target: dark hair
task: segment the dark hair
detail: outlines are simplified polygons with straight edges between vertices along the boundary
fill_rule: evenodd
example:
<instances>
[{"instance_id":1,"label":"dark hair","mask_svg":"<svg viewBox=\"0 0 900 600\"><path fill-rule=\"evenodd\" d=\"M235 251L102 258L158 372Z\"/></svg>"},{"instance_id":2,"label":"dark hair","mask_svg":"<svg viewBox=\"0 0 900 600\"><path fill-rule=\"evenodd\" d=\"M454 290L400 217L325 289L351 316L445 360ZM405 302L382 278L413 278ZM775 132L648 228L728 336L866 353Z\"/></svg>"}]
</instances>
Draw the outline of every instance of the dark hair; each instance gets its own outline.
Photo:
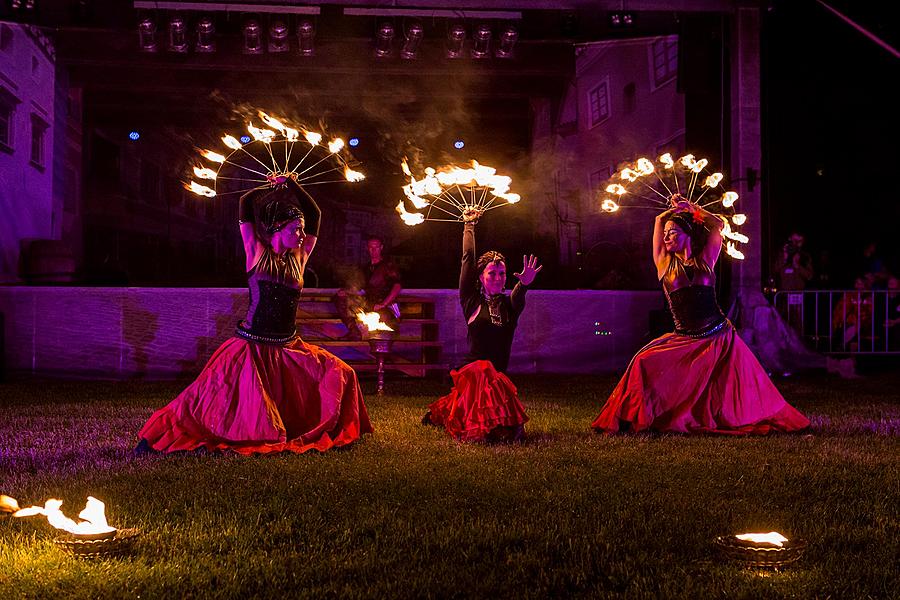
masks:
<instances>
[{"instance_id":1,"label":"dark hair","mask_svg":"<svg viewBox=\"0 0 900 600\"><path fill-rule=\"evenodd\" d=\"M382 246L383 247L385 246L385 242L383 238L381 236L373 234L371 234L366 237L366 244L367 244L371 241L375 240L379 242Z\"/></svg>"},{"instance_id":2,"label":"dark hair","mask_svg":"<svg viewBox=\"0 0 900 600\"><path fill-rule=\"evenodd\" d=\"M691 243L691 255L701 250L705 245L708 236L708 232L703 224L695 222L691 213L687 212L678 212L669 216L665 222L672 222L677 225L688 235Z\"/></svg>"},{"instance_id":3,"label":"dark hair","mask_svg":"<svg viewBox=\"0 0 900 600\"><path fill-rule=\"evenodd\" d=\"M293 193L285 187L279 187L261 197L257 204L257 220L262 230L267 236L271 236L289 223L304 218L303 213L297 205Z\"/></svg>"},{"instance_id":4,"label":"dark hair","mask_svg":"<svg viewBox=\"0 0 900 600\"><path fill-rule=\"evenodd\" d=\"M496 251L488 251L480 256L476 264L477 273L479 278L489 264L496 262L505 262L505 257L500 253Z\"/></svg>"}]
</instances>

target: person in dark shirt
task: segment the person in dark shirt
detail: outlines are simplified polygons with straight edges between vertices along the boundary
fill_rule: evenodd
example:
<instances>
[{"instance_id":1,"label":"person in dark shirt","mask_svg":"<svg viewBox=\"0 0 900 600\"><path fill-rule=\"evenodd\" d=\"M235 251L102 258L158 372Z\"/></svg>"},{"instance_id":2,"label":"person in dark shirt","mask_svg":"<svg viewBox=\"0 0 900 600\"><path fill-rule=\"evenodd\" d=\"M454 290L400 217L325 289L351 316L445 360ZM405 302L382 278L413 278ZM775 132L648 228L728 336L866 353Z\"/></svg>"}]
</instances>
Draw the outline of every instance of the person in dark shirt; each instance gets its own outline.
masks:
<instances>
[{"instance_id":1,"label":"person in dark shirt","mask_svg":"<svg viewBox=\"0 0 900 600\"><path fill-rule=\"evenodd\" d=\"M396 264L384 255L384 241L375 235L367 240L366 248L369 255L369 261L362 269L365 276L364 286L361 290L343 289L338 292L334 299L335 304L342 321L347 328L347 337L358 340L361 336L356 315L357 311L378 312L381 320L396 331L400 316L400 310L396 301L402 290L400 274Z\"/></svg>"},{"instance_id":2,"label":"person in dark shirt","mask_svg":"<svg viewBox=\"0 0 900 600\"><path fill-rule=\"evenodd\" d=\"M523 269L513 275L519 280L509 296L503 293L506 282L506 259L499 253L491 250L475 260L475 226L482 212L472 209L464 213L463 251L459 285L459 298L468 328L468 353L465 366L450 373L454 383L451 393L431 404L423 420L424 424L442 426L455 438L461 441L490 442L518 441L524 437L524 425L528 418L518 398L516 389L505 373L508 366L513 338L519 316L524 308L526 291L542 268L534 256L523 257Z\"/></svg>"}]
</instances>

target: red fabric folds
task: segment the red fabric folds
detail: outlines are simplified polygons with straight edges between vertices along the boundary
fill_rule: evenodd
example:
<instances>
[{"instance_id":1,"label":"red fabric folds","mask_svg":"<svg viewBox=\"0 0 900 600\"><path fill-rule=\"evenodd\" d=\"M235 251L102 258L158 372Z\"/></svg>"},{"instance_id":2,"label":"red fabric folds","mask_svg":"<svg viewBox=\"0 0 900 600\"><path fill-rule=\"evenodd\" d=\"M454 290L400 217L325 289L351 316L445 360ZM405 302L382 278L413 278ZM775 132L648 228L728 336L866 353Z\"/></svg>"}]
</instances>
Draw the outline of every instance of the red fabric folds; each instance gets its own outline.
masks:
<instances>
[{"instance_id":1,"label":"red fabric folds","mask_svg":"<svg viewBox=\"0 0 900 600\"><path fill-rule=\"evenodd\" d=\"M785 401L752 353L729 323L722 331L706 337L696 338L670 333L654 340L637 353L591 427L600 431L615 432L625 428L631 431L652 430L664 432L741 434L766 434L773 431L790 432L809 427L809 420Z\"/></svg>"},{"instance_id":2,"label":"red fabric folds","mask_svg":"<svg viewBox=\"0 0 900 600\"><path fill-rule=\"evenodd\" d=\"M506 375L495 370L491 362L486 360L478 360L450 373L455 385L450 393L434 402L429 407L431 424L445 427L451 436L461 441L475 442L488 440L490 432L499 427L518 427L524 425L529 419L517 395L517 389Z\"/></svg>"},{"instance_id":3,"label":"red fabric folds","mask_svg":"<svg viewBox=\"0 0 900 600\"><path fill-rule=\"evenodd\" d=\"M210 450L231 450L241 454L320 451L349 444L372 430L356 375L352 368L331 353L297 339L283 347L253 343L234 336L218 348L196 380L169 404L153 414L138 434L154 449L163 452L188 451L203 448Z\"/></svg>"}]
</instances>

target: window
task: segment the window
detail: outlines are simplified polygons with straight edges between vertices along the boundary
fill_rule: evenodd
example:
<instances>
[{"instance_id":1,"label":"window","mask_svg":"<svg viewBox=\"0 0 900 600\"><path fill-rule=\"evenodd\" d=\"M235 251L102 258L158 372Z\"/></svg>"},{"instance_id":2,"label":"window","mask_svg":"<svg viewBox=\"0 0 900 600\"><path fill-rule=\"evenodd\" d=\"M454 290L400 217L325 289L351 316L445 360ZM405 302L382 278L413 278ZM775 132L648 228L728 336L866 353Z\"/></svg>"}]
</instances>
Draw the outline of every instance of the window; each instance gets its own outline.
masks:
<instances>
[{"instance_id":1,"label":"window","mask_svg":"<svg viewBox=\"0 0 900 600\"><path fill-rule=\"evenodd\" d=\"M0 88L0 149L10 153L13 151L14 135L14 123L15 107L19 103L18 99L1 86Z\"/></svg>"},{"instance_id":2,"label":"window","mask_svg":"<svg viewBox=\"0 0 900 600\"><path fill-rule=\"evenodd\" d=\"M592 196L596 195L599 191L602 184L609 177L606 169L594 171L590 174L589 182L590 192Z\"/></svg>"},{"instance_id":3,"label":"window","mask_svg":"<svg viewBox=\"0 0 900 600\"><path fill-rule=\"evenodd\" d=\"M46 145L45 134L49 126L39 115L31 114L31 148L30 161L32 165L41 169L45 166L46 152Z\"/></svg>"},{"instance_id":4,"label":"window","mask_svg":"<svg viewBox=\"0 0 900 600\"><path fill-rule=\"evenodd\" d=\"M652 56L652 78L656 88L674 79L677 73L678 57L678 46L677 37L672 36L655 40L652 44L651 50Z\"/></svg>"},{"instance_id":5,"label":"window","mask_svg":"<svg viewBox=\"0 0 900 600\"><path fill-rule=\"evenodd\" d=\"M591 90L589 94L589 103L590 125L592 128L610 117L610 112L608 88L608 79Z\"/></svg>"}]
</instances>

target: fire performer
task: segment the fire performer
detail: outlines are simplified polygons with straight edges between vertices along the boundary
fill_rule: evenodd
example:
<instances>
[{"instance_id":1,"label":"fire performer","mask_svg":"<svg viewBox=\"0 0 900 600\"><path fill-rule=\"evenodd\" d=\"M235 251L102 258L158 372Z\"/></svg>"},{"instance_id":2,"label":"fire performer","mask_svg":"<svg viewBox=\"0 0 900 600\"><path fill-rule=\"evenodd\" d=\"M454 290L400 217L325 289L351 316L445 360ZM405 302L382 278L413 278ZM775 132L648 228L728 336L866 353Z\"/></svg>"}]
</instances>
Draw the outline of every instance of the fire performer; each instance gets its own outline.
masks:
<instances>
[{"instance_id":1,"label":"fire performer","mask_svg":"<svg viewBox=\"0 0 900 600\"><path fill-rule=\"evenodd\" d=\"M809 420L786 402L719 307L715 295L715 267L722 244L721 233L724 222L717 216L674 193L670 199L670 208L657 216L653 233L653 258L676 324L676 330L652 341L638 352L592 426L596 431L607 432L653 430L663 432L749 434L765 434L771 431L795 432L809 426Z\"/></svg>"},{"instance_id":2,"label":"fire performer","mask_svg":"<svg viewBox=\"0 0 900 600\"><path fill-rule=\"evenodd\" d=\"M314 200L290 175L270 175L270 184L245 193L240 200L240 230L246 254L250 305L246 318L238 324L235 335L219 347L196 380L172 402L155 413L140 431L140 449L170 452L200 449L231 450L244 454L289 451L299 453L347 445L372 430L355 372L340 359L318 347L303 342L296 334L295 317L303 282L303 274L318 237L321 213Z\"/></svg>"},{"instance_id":3,"label":"fire performer","mask_svg":"<svg viewBox=\"0 0 900 600\"><path fill-rule=\"evenodd\" d=\"M469 352L465 366L450 373L455 385L450 393L431 404L423 420L424 424L442 426L457 440L475 442L509 442L524 439L524 425L528 419L515 387L506 375L513 338L518 319L524 307L526 290L541 269L535 256L523 257L523 270L513 275L519 280L509 296L503 293L506 282L506 260L499 252L488 251L475 261L475 226L484 210L469 207L462 215L464 221L462 262L459 283L459 297L467 323Z\"/></svg>"},{"instance_id":4,"label":"fire performer","mask_svg":"<svg viewBox=\"0 0 900 600\"><path fill-rule=\"evenodd\" d=\"M396 331L400 316L400 308L396 301L402 290L400 274L395 262L384 255L384 242L379 236L371 236L367 241L366 246L370 262L362 268L365 280L363 289L351 288L339 290L333 300L343 323L347 329L346 337L353 339L361 339L361 334L355 314L360 311L378 313L381 321Z\"/></svg>"}]
</instances>

